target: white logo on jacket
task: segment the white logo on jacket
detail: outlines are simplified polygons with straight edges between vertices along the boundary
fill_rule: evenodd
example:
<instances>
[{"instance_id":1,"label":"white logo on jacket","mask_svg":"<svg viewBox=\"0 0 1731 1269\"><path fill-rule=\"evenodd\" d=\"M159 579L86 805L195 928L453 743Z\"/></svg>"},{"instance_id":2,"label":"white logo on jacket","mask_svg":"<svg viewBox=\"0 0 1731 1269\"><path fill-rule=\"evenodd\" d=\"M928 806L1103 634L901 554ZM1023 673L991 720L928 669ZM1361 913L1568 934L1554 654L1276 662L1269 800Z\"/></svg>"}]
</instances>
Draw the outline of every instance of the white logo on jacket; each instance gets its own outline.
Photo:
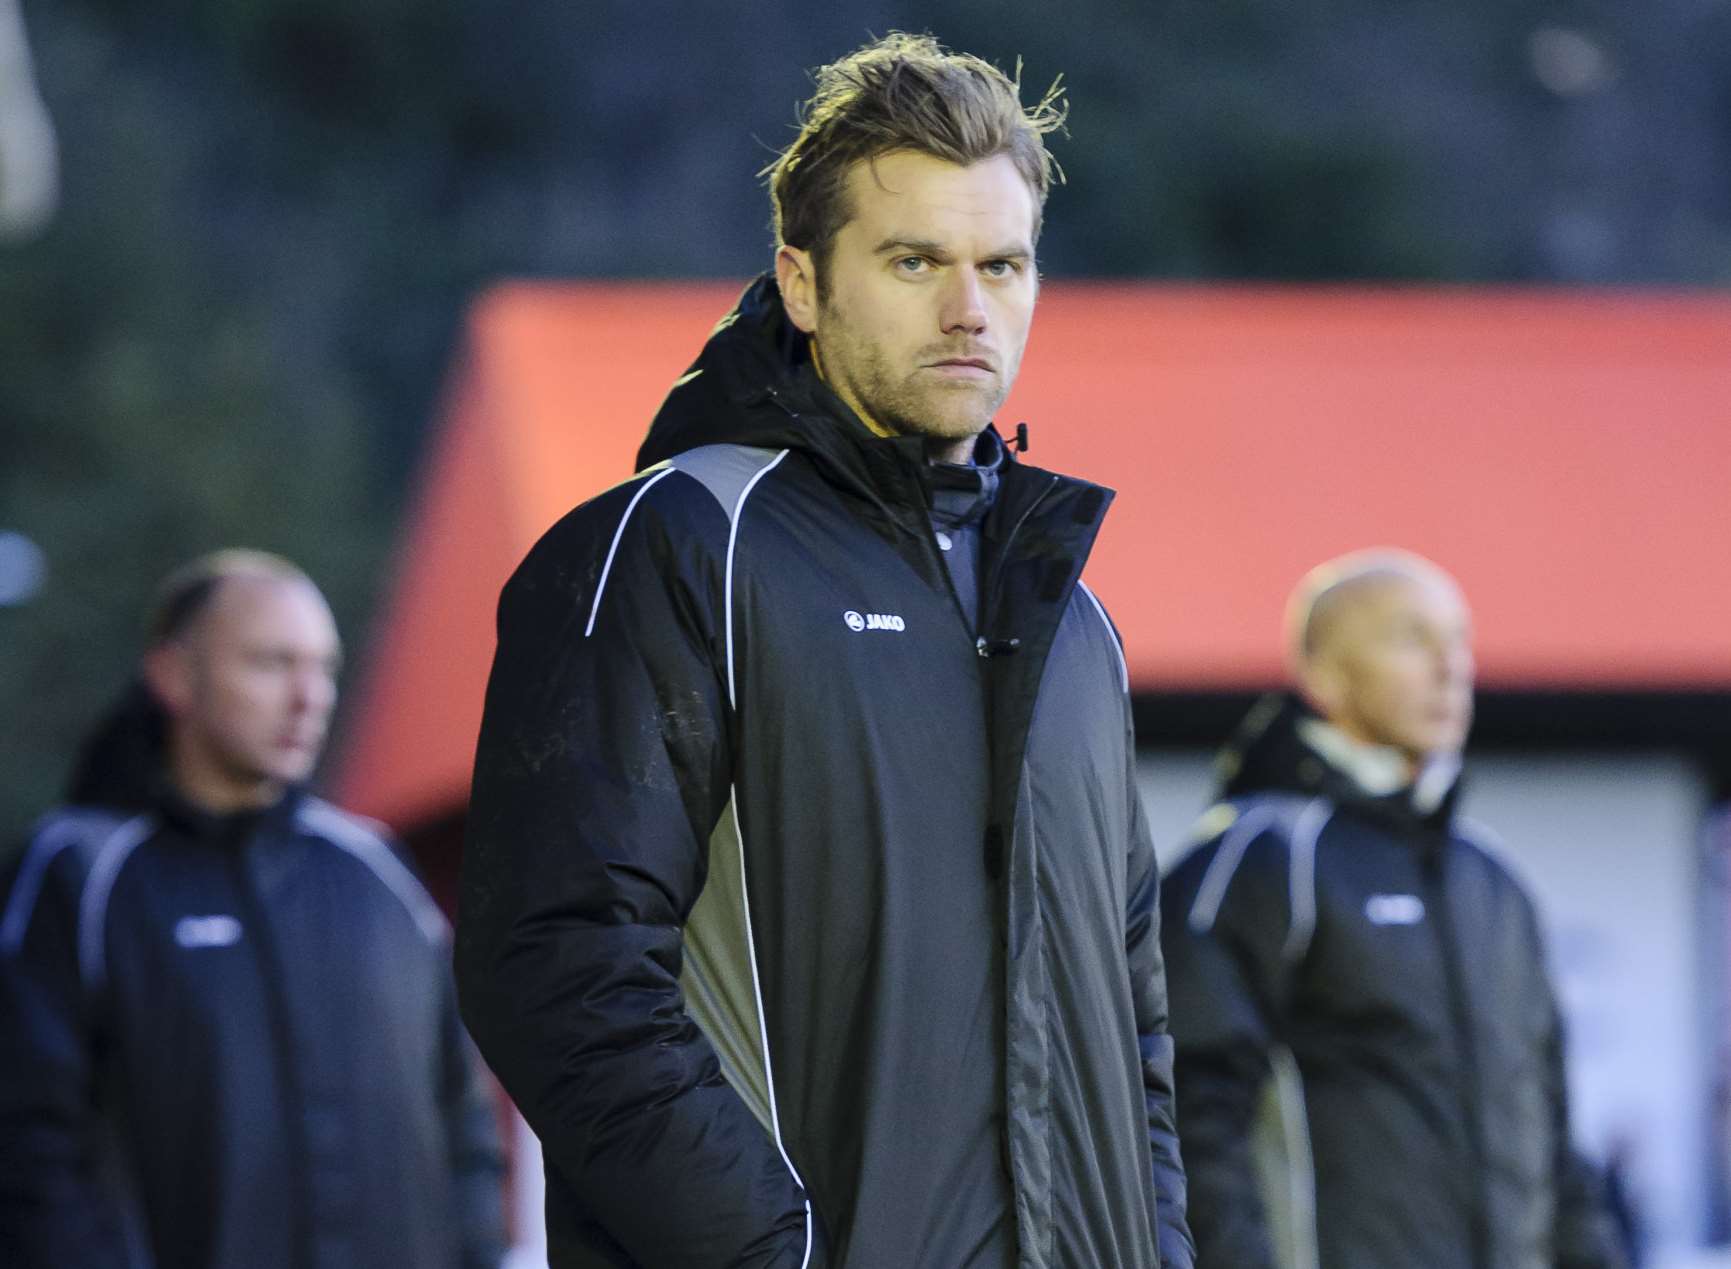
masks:
<instances>
[{"instance_id":1,"label":"white logo on jacket","mask_svg":"<svg viewBox=\"0 0 1731 1269\"><path fill-rule=\"evenodd\" d=\"M843 618L849 629L858 632L873 630L884 630L896 632L904 632L906 628L904 619L900 615L875 613L862 614L853 610L848 610L843 613Z\"/></svg>"},{"instance_id":2,"label":"white logo on jacket","mask_svg":"<svg viewBox=\"0 0 1731 1269\"><path fill-rule=\"evenodd\" d=\"M1383 926L1405 926L1416 925L1424 919L1426 911L1425 904L1420 897L1410 894L1373 894L1366 900L1365 915L1372 924Z\"/></svg>"},{"instance_id":3,"label":"white logo on jacket","mask_svg":"<svg viewBox=\"0 0 1731 1269\"><path fill-rule=\"evenodd\" d=\"M182 947L192 949L232 946L241 939L243 930L240 921L231 915L209 915L205 916L188 916L181 918L175 927L174 940Z\"/></svg>"}]
</instances>

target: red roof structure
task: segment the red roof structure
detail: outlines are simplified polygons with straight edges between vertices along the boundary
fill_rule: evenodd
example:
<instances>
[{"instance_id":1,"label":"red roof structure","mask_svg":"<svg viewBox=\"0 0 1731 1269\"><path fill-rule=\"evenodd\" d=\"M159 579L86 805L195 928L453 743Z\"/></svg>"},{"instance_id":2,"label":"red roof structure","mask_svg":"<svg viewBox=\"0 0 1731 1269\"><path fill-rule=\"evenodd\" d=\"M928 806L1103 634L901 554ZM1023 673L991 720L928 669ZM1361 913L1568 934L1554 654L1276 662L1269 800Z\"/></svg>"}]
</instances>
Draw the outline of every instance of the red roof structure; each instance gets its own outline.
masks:
<instances>
[{"instance_id":1,"label":"red roof structure","mask_svg":"<svg viewBox=\"0 0 1731 1269\"><path fill-rule=\"evenodd\" d=\"M1731 300L1707 295L1400 289L1227 289L1053 282L1044 291L1021 378L999 422L1030 424L1030 460L1119 490L1086 575L1120 626L1139 691L1260 688L1279 679L1281 605L1296 579L1316 561L1363 545L1400 545L1432 557L1459 577L1476 611L1481 678L1489 687L1731 688ZM404 827L457 811L465 803L500 585L539 534L574 504L629 476L634 452L656 406L738 290L726 285L506 283L477 301L347 731L336 793L346 804Z\"/></svg>"}]
</instances>

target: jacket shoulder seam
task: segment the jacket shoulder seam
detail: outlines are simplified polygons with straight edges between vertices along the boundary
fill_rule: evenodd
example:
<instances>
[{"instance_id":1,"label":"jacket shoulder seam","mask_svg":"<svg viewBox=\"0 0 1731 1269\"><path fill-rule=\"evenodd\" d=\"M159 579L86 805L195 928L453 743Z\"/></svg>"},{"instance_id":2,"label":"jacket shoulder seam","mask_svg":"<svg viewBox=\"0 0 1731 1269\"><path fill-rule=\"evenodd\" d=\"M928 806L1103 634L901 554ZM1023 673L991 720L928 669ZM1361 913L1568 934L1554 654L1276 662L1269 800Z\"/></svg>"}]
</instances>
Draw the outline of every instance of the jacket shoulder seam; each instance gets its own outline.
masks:
<instances>
[{"instance_id":1,"label":"jacket shoulder seam","mask_svg":"<svg viewBox=\"0 0 1731 1269\"><path fill-rule=\"evenodd\" d=\"M79 896L77 927L77 948L80 973L87 990L99 990L106 982L106 933L109 902L115 885L126 864L155 828L155 818L148 814L142 814L122 822L94 848L94 856Z\"/></svg>"},{"instance_id":2,"label":"jacket shoulder seam","mask_svg":"<svg viewBox=\"0 0 1731 1269\"><path fill-rule=\"evenodd\" d=\"M348 854L364 865L377 881L398 900L429 943L440 946L449 938L449 927L430 894L387 843L384 833L367 821L320 799L310 797L296 812L296 822L304 831Z\"/></svg>"},{"instance_id":3,"label":"jacket shoulder seam","mask_svg":"<svg viewBox=\"0 0 1731 1269\"><path fill-rule=\"evenodd\" d=\"M735 520L741 504L740 494L769 468L777 464L788 451L733 443L717 443L687 450L667 460L664 468L679 473L696 482L706 490L730 521Z\"/></svg>"},{"instance_id":4,"label":"jacket shoulder seam","mask_svg":"<svg viewBox=\"0 0 1731 1269\"><path fill-rule=\"evenodd\" d=\"M1230 886L1254 842L1267 837L1285 851L1288 895L1288 930L1281 957L1290 965L1302 959L1314 937L1317 911L1315 861L1317 842L1335 807L1325 798L1304 799L1278 795L1252 798L1239 803L1240 814L1220 840L1188 913L1187 925L1194 934L1206 934L1213 929Z\"/></svg>"},{"instance_id":5,"label":"jacket shoulder seam","mask_svg":"<svg viewBox=\"0 0 1731 1269\"><path fill-rule=\"evenodd\" d=\"M628 502L611 539L598 580L584 631L584 638L592 637L600 606L621 540L633 513L646 494L659 482L667 476L673 474L674 469L670 466L663 468L643 481Z\"/></svg>"},{"instance_id":6,"label":"jacket shoulder seam","mask_svg":"<svg viewBox=\"0 0 1731 1269\"><path fill-rule=\"evenodd\" d=\"M54 862L64 850L82 845L93 845L97 851L106 838L127 822L125 818L68 809L48 814L38 821L23 852L0 918L0 957L16 954L22 946L36 905ZM79 879L80 892L84 878Z\"/></svg>"},{"instance_id":7,"label":"jacket shoulder seam","mask_svg":"<svg viewBox=\"0 0 1731 1269\"><path fill-rule=\"evenodd\" d=\"M738 704L736 684L733 592L734 588L735 562L739 524L745 503L757 485L786 458L790 450L782 449L754 471L739 491L731 511L725 565L723 601L724 635L729 706L737 710Z\"/></svg>"},{"instance_id":8,"label":"jacket shoulder seam","mask_svg":"<svg viewBox=\"0 0 1731 1269\"><path fill-rule=\"evenodd\" d=\"M1126 697L1130 694L1130 677L1128 671L1127 661L1120 635L1098 598L1082 579L1078 578L1077 587L1087 599L1105 627L1113 648L1120 672L1121 686Z\"/></svg>"},{"instance_id":9,"label":"jacket shoulder seam","mask_svg":"<svg viewBox=\"0 0 1731 1269\"><path fill-rule=\"evenodd\" d=\"M1492 827L1471 817L1460 815L1454 819L1452 837L1455 842L1477 853L1503 886L1513 891L1536 925L1541 918L1530 880L1523 872L1506 839Z\"/></svg>"}]
</instances>

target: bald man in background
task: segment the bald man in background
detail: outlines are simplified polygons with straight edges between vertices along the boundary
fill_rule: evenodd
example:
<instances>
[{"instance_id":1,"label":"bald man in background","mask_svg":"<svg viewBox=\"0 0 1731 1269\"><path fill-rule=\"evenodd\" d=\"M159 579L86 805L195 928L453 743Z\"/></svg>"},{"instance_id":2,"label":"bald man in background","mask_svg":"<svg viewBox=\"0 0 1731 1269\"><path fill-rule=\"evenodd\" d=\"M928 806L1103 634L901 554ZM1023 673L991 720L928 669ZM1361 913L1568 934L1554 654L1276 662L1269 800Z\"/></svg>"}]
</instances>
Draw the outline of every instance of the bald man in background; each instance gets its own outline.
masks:
<instances>
[{"instance_id":1,"label":"bald man in background","mask_svg":"<svg viewBox=\"0 0 1731 1269\"><path fill-rule=\"evenodd\" d=\"M1456 815L1460 756L1473 712L1470 612L1456 583L1437 566L1408 552L1362 551L1317 567L1301 582L1287 609L1293 692L1260 703L1222 756L1223 793L1197 829L1202 844L1176 867L1164 890L1162 927L1177 1053L1177 1099L1199 1264L1231 1269L1610 1269L1621 1265L1594 1176L1571 1147L1561 1027L1534 905L1481 834ZM1284 1165L1257 1146L1278 1138Z\"/></svg>"},{"instance_id":2,"label":"bald man in background","mask_svg":"<svg viewBox=\"0 0 1731 1269\"><path fill-rule=\"evenodd\" d=\"M281 557L231 549L194 560L164 581L134 684L88 739L65 802L40 819L18 861L0 870L0 1267L22 1269L497 1269L504 1255L499 1138L476 1058L458 1020L444 920L382 829L307 792L336 700L341 644L327 601L303 571Z\"/></svg>"}]
</instances>

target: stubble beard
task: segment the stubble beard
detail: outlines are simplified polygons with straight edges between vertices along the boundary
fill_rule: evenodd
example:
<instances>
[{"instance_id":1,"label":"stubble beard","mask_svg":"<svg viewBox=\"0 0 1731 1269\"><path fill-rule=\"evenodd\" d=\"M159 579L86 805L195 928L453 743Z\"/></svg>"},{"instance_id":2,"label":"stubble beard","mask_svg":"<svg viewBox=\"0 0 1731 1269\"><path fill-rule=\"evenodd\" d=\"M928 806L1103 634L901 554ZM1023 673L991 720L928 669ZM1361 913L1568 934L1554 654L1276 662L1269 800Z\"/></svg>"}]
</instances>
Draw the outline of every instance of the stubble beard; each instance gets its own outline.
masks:
<instances>
[{"instance_id":1,"label":"stubble beard","mask_svg":"<svg viewBox=\"0 0 1731 1269\"><path fill-rule=\"evenodd\" d=\"M945 382L915 366L900 374L893 370L882 348L853 338L844 320L837 322L834 308L830 308L832 327L842 338L825 345L824 363L826 371L836 376L835 385L876 423L895 432L953 444L976 437L990 425L1014 375L1015 366L1000 366L997 376L986 382Z\"/></svg>"}]
</instances>

